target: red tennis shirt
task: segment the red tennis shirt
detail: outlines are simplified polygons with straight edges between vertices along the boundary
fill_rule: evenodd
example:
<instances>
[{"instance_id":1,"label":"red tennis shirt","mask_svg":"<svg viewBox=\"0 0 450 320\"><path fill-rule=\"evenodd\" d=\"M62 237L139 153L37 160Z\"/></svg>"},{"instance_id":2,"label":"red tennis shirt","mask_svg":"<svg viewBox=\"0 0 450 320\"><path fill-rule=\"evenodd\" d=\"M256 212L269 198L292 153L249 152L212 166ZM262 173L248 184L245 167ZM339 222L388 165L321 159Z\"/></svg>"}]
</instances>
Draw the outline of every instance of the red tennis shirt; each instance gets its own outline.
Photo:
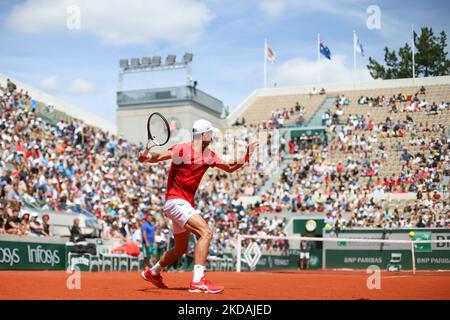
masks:
<instances>
[{"instance_id":1,"label":"red tennis shirt","mask_svg":"<svg viewBox=\"0 0 450 320\"><path fill-rule=\"evenodd\" d=\"M172 162L169 172L167 185L166 200L175 199L183 199L190 203L193 207L195 206L194 197L203 176L209 168L214 167L220 162L220 158L217 157L215 153L207 148L201 153L194 150L192 143L189 142L172 146L172 147L168 149L172 151Z\"/></svg>"}]
</instances>

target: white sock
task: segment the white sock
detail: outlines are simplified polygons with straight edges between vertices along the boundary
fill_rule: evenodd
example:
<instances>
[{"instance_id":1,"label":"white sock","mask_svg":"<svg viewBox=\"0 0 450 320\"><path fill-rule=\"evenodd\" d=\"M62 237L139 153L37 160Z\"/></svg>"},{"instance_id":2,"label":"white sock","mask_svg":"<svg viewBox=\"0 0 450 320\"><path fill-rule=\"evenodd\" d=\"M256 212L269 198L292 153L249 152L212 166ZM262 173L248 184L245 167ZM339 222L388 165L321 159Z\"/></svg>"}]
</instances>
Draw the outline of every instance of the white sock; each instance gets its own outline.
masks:
<instances>
[{"instance_id":1,"label":"white sock","mask_svg":"<svg viewBox=\"0 0 450 320\"><path fill-rule=\"evenodd\" d=\"M160 266L160 262L158 261L151 269L151 274L155 276L159 275L162 269L164 269Z\"/></svg>"},{"instance_id":2,"label":"white sock","mask_svg":"<svg viewBox=\"0 0 450 320\"><path fill-rule=\"evenodd\" d=\"M200 281L204 276L204 269L205 267L201 265L194 265L194 269L193 282L196 283L200 282Z\"/></svg>"}]
</instances>

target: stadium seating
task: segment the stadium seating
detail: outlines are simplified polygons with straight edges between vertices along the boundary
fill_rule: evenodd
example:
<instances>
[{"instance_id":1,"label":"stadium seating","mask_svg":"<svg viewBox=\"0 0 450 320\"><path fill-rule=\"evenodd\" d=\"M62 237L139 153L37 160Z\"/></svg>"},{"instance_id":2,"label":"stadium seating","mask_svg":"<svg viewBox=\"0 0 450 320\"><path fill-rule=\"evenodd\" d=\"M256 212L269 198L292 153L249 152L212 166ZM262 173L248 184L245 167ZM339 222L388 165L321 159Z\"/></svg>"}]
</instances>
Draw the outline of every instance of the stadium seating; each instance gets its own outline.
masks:
<instances>
[{"instance_id":1,"label":"stadium seating","mask_svg":"<svg viewBox=\"0 0 450 320\"><path fill-rule=\"evenodd\" d=\"M443 227L449 225L448 215L450 204L440 189L437 195L432 192L434 186L442 187L445 175L450 172L447 130L450 123L450 109L440 110L438 115L431 115L424 111L392 113L389 106L377 107L359 104L359 97L392 97L402 93L413 96L420 89L416 87L400 88L337 92L320 95L301 94L257 97L242 115L248 124L228 130L224 138L217 146L217 151L227 160L231 155L230 146L236 146L239 154L243 154L250 137L275 135L275 131L259 126L264 122L273 120L273 115L285 112L290 117L282 126L295 125L298 114L291 111L297 103L304 108L305 122L313 116L327 97L345 95L348 101L341 108L344 112L337 123L329 123L329 145L302 151L296 145L299 140L293 140L293 159L286 167L279 178L257 202L247 207L243 205L242 197L255 197L273 174L280 162L286 155L278 143L261 151L256 162L229 176L217 169L211 170L205 176L197 195L198 208L215 232L211 250L216 256L235 247L234 240L238 233L273 235L284 235L288 221L280 218L261 219L262 213L311 212L325 213L328 217L327 224L334 228L362 227L367 228L403 228L417 225L421 220L426 226ZM143 166L135 160L140 147L47 107L45 103L38 102L36 113L30 111L31 97L19 90L8 93L7 88L0 88L0 124L4 130L0 138L0 175L6 183L1 188L2 216L12 215L13 203L19 202L23 208L31 205L42 211L63 212L97 217L104 240L131 241L146 212L154 215L158 224L157 236L164 242L170 227L161 216L165 182L169 167L167 163ZM401 191L401 186L376 186L376 177L389 179L393 176L414 179L414 171L432 173L426 179L418 178L412 183L417 187L410 197L395 197ZM419 95L419 99L426 98L429 104L450 100L450 86L427 86L425 95ZM432 156L406 167L401 152L394 151L399 142L414 157L419 153ZM355 143L343 142L339 134L344 130L348 139L372 135L376 142L371 143L371 149L364 153L358 139ZM385 123L388 116L394 126L398 121L409 130L401 137L394 135L392 128L385 132L379 130ZM265 252L283 253L288 249L288 243L265 241ZM367 118L369 113L374 129L370 130L353 124L349 115ZM424 169L434 161L429 146L438 152L435 169ZM409 102L397 102L397 109L408 107ZM420 140L418 145L410 145L412 138ZM407 123L406 115L410 116L414 123ZM423 194L421 199L417 199L419 189ZM384 200L371 200L384 195ZM332 107L331 114L335 114L337 109Z\"/></svg>"},{"instance_id":2,"label":"stadium seating","mask_svg":"<svg viewBox=\"0 0 450 320\"><path fill-rule=\"evenodd\" d=\"M300 95L290 95L268 96L258 96L255 100L241 116L245 118L246 122L250 125L255 125L268 120L271 119L272 112L277 110L281 111L284 109L288 111L294 108L297 103L301 106L305 108L305 112L304 116L306 121L312 117L317 109L324 100L326 96L320 95L298 94ZM295 115L285 122L286 125L295 124L297 118Z\"/></svg>"}]
</instances>

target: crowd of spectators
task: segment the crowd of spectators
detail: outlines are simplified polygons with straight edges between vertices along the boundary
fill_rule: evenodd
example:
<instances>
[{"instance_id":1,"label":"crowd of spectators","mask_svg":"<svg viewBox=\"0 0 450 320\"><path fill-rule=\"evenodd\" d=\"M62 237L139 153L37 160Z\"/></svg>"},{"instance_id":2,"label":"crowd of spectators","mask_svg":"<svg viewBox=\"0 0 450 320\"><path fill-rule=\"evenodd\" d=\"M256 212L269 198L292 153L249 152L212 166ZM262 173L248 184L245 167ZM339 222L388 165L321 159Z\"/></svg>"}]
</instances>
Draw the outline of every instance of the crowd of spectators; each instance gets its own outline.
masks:
<instances>
[{"instance_id":1,"label":"crowd of spectators","mask_svg":"<svg viewBox=\"0 0 450 320\"><path fill-rule=\"evenodd\" d=\"M30 232L38 228L24 213L27 207L36 207L46 211L83 213L96 216L101 228L101 237L106 240L132 241L139 239L140 225L145 214L155 215L157 227L157 238L168 238L170 228L161 211L164 198L166 180L170 163L140 164L135 158L143 146L130 143L124 139L74 119L70 121L60 120L53 124L42 120L33 107L36 103L26 92L18 89L9 81L6 88L0 87L0 197L1 205L0 232L4 232L25 235L30 233L22 225L29 225ZM256 162L230 177L217 169L209 171L197 195L198 207L214 226L217 243L212 247L220 247L222 251L227 243L239 232L261 232L254 212L248 212L244 215L239 199L241 195L254 196L278 163L267 159L277 160L279 148L269 130L251 127L226 132L220 145L224 150L217 150L226 162L235 154L242 154L248 144L248 138L260 135L267 139L266 149ZM235 214L235 218L230 218L230 213Z\"/></svg>"},{"instance_id":2,"label":"crowd of spectators","mask_svg":"<svg viewBox=\"0 0 450 320\"><path fill-rule=\"evenodd\" d=\"M306 110L305 107L300 105L299 102L296 102L295 106L288 108L276 109L271 111L270 118L266 120L262 121L256 125L247 123L243 116L240 120L238 117L232 127L256 127L262 129L277 129L285 127L289 123L294 123L297 125L301 125L306 121L305 114Z\"/></svg>"},{"instance_id":3,"label":"crowd of spectators","mask_svg":"<svg viewBox=\"0 0 450 320\"><path fill-rule=\"evenodd\" d=\"M327 150L306 150L297 155L293 163L289 165L280 178L262 198L261 202L256 204L256 209L261 212L279 213L284 212L311 213L315 212L327 214L329 227L344 228L394 228L419 227L435 227L439 228L450 227L450 202L448 198L448 192L437 191L436 187L439 183L436 172L432 173L427 164L423 164L423 169L391 176L380 179L382 173L380 161L356 160L349 159L344 163L330 163L326 160L327 156ZM412 200L406 203L402 209L386 200L376 200L378 195L385 195L396 191L400 192L405 188L416 194L416 200Z\"/></svg>"},{"instance_id":4,"label":"crowd of spectators","mask_svg":"<svg viewBox=\"0 0 450 320\"><path fill-rule=\"evenodd\" d=\"M345 109L351 101L344 95L336 97L336 113L328 112L324 119L330 126L331 139L329 145L321 145L318 137L293 139L284 149L285 142L271 129L281 127L292 118L304 116L305 110L297 103L294 108L274 111L267 123L248 127L244 118L236 123L237 129L224 132L219 152L225 161L242 152L251 137L263 136L266 141L265 148L254 163L230 176L216 169L207 172L196 196L197 205L214 231L211 253L218 255L235 247L237 233L265 235L283 235L287 221L274 215L286 212L321 212L327 214L326 226L334 228L367 228L446 227L450 225L450 201L437 187L442 184L442 177L450 173L450 143L443 125L416 123L413 114L405 113L405 120L395 122L389 117L383 122L373 123L371 115L345 115ZM170 222L165 219L161 210L164 200L165 186L169 163L141 164L136 161L136 155L143 146L133 144L120 137L87 125L77 120L60 120L53 124L39 119L34 102L27 92L17 89L11 81L5 88L0 87L0 233L23 235L51 236L48 214L39 218L26 212L28 206L56 212L68 211L93 215L99 220L101 239L140 242L143 215L149 214L155 217L157 249L162 251L167 247L171 236ZM241 196L255 196L279 164L285 150L296 157L257 204L244 208ZM406 101L421 108L428 108L416 98L420 93L415 96L401 95L391 99L362 97L358 103L393 108L393 104ZM400 208L392 207L387 200L374 200L377 194L416 192L416 200ZM287 241L264 241L265 251L283 254L289 249ZM389 158L395 156L402 160L401 171L388 175L384 174L384 167ZM390 137L409 137L408 146L399 141L393 149L385 146L383 140ZM333 161L338 154L348 157L345 161ZM443 103L437 107L440 111L448 109L448 104ZM272 213L271 218L261 218L266 213ZM336 119L343 123L338 130ZM398 106L397 112L405 111Z\"/></svg>"},{"instance_id":5,"label":"crowd of spectators","mask_svg":"<svg viewBox=\"0 0 450 320\"><path fill-rule=\"evenodd\" d=\"M450 140L447 135L447 129L444 124L430 124L413 120L416 116L406 113L404 121L394 121L388 116L384 122L374 123L370 113L366 115L346 115L346 107L352 102L344 95L338 95L336 99L336 106L333 114L330 109L322 118L329 128L330 143L326 145L313 144L306 150L301 146L306 142L296 138L289 143L290 154L296 154L296 160L286 169L281 177L263 197L258 209L270 212L321 212L326 213L330 222L326 226L335 228L376 227L403 228L408 227L450 227L450 202L448 196L448 186L443 186L443 176L450 174ZM427 90L422 87L415 96L402 94L387 100L382 97L361 97L358 102L373 107L387 107L395 103L410 102L415 105L420 103L416 97ZM378 195L383 196L397 193L416 193L416 200L401 207L389 205L388 201L374 200ZM401 163L394 172L385 169L393 159ZM442 102L437 109L442 112L448 109L448 104ZM408 138L408 143L403 139L397 139L395 145L385 138Z\"/></svg>"}]
</instances>

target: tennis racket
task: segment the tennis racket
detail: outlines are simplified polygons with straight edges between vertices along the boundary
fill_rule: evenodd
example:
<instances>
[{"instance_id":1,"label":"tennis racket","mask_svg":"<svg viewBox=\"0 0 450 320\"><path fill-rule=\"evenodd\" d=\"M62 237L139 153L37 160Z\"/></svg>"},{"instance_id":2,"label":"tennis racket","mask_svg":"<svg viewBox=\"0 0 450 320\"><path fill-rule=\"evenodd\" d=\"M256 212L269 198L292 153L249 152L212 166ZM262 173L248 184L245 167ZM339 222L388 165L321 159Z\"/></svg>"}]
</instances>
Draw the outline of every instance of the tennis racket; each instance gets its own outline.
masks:
<instances>
[{"instance_id":1,"label":"tennis racket","mask_svg":"<svg viewBox=\"0 0 450 320\"><path fill-rule=\"evenodd\" d=\"M148 150L153 147L159 146L163 146L169 142L171 134L169 124L166 118L162 114L155 112L150 115L147 122L147 126L148 140L146 148Z\"/></svg>"}]
</instances>

